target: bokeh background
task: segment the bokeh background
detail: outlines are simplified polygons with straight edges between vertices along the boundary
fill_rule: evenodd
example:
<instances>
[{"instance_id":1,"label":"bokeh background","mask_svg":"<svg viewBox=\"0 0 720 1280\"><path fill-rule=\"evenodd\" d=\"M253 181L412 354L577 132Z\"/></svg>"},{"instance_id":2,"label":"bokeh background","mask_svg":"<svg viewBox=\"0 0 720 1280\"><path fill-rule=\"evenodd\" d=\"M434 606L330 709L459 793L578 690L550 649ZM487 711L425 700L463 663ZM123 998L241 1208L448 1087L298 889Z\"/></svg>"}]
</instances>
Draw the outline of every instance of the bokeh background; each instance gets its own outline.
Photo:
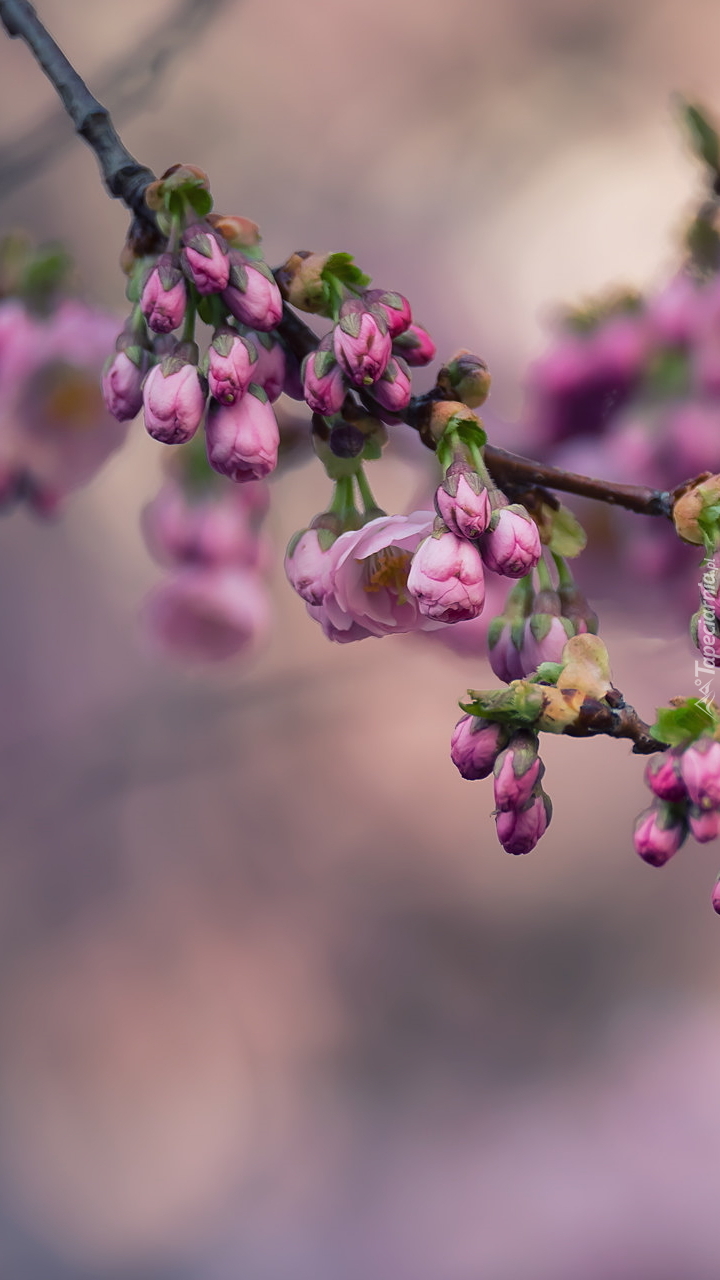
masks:
<instances>
[{"instance_id":1,"label":"bokeh background","mask_svg":"<svg viewBox=\"0 0 720 1280\"><path fill-rule=\"evenodd\" d=\"M716 1280L720 1173L720 931L708 904L717 850L691 843L662 874L640 863L630 847L631 820L643 805L642 766L621 743L552 741L543 750L556 817L534 855L512 860L495 843L489 784L463 782L448 761L447 743L463 688L489 683L487 666L414 639L329 646L277 573L274 640L256 662L188 673L147 650L136 626L140 598L158 575L139 540L138 511L158 487L161 450L136 423L127 449L48 527L19 512L0 528L0 1273L19 1280L445 1280ZM720 9L710 0L306 0L227 0L141 96L121 131L132 152L158 171L186 159L210 171L217 208L257 219L271 263L297 248L349 249L379 283L405 291L445 355L464 344L484 355L495 374L491 408L501 421L517 418L524 366L543 346L543 322L557 302L578 299L613 280L643 286L669 272L699 181L674 124L671 94L678 89L719 109ZM68 242L88 297L122 314L124 282L116 266L127 218L103 193L91 154L73 140L22 185L1 192L0 222ZM108 66L174 10L168 1L43 0L38 11L94 88ZM602 617L618 684L644 713L671 695L693 693L693 655L679 628L616 615L608 603ZM54 107L53 94L23 46L0 39L0 146L9 144ZM284 476L275 486L270 530L278 548L326 502L327 482L311 468ZM379 471L378 499L399 511L417 489L419 470L400 454Z\"/></svg>"}]
</instances>

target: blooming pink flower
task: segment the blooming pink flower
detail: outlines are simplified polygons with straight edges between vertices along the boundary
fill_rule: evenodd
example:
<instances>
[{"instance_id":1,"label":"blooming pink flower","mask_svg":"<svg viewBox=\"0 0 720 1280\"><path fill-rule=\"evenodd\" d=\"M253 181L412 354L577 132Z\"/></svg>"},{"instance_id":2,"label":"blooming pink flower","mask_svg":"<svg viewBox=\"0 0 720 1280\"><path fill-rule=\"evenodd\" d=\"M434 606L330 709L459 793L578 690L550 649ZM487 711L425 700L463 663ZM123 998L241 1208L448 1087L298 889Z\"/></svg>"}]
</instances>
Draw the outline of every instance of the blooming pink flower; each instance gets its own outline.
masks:
<instances>
[{"instance_id":1,"label":"blooming pink flower","mask_svg":"<svg viewBox=\"0 0 720 1280\"><path fill-rule=\"evenodd\" d=\"M465 538L472 538L484 533L490 522L492 512L488 491L478 473L466 469L458 470L451 466L445 479L435 493L435 505L439 515L451 531Z\"/></svg>"},{"instance_id":2,"label":"blooming pink flower","mask_svg":"<svg viewBox=\"0 0 720 1280\"><path fill-rule=\"evenodd\" d=\"M111 455L126 440L127 426L107 413L100 387L101 372L108 350L115 344L117 318L74 299L65 300L46 317L33 317L18 300L0 301L0 501L22 496L39 515L50 515L68 492L89 481Z\"/></svg>"},{"instance_id":3,"label":"blooming pink flower","mask_svg":"<svg viewBox=\"0 0 720 1280\"><path fill-rule=\"evenodd\" d=\"M507 735L500 725L475 716L465 715L456 724L451 740L451 759L463 777L469 780L481 779L489 776Z\"/></svg>"},{"instance_id":4,"label":"blooming pink flower","mask_svg":"<svg viewBox=\"0 0 720 1280\"><path fill-rule=\"evenodd\" d=\"M251 381L256 380L258 361L258 350L254 343L228 328L223 328L216 331L208 351L208 384L212 396L222 404L231 404L244 394Z\"/></svg>"},{"instance_id":5,"label":"blooming pink flower","mask_svg":"<svg viewBox=\"0 0 720 1280\"><path fill-rule=\"evenodd\" d=\"M643 812L636 821L634 836L635 850L644 861L654 866L662 866L677 852L687 836L687 823L673 808L662 801L656 801L651 807Z\"/></svg>"},{"instance_id":6,"label":"blooming pink flower","mask_svg":"<svg viewBox=\"0 0 720 1280\"><path fill-rule=\"evenodd\" d=\"M385 320L381 313L376 314L369 310L359 300L351 299L342 304L338 321L333 330L333 343L335 355L345 375L357 386L368 386L378 381L385 369L391 356L391 341Z\"/></svg>"},{"instance_id":7,"label":"blooming pink flower","mask_svg":"<svg viewBox=\"0 0 720 1280\"><path fill-rule=\"evenodd\" d=\"M683 751L680 760L680 771L692 803L703 809L712 809L720 807L720 743L709 737L702 737Z\"/></svg>"},{"instance_id":8,"label":"blooming pink flower","mask_svg":"<svg viewBox=\"0 0 720 1280\"><path fill-rule=\"evenodd\" d=\"M143 402L142 385L146 370L146 361L141 359L139 364L133 361L125 351L118 351L107 361L102 378L102 390L107 410L119 421L127 421L135 418L141 409Z\"/></svg>"},{"instance_id":9,"label":"blooming pink flower","mask_svg":"<svg viewBox=\"0 0 720 1280\"><path fill-rule=\"evenodd\" d=\"M180 444L189 441L197 430L205 412L206 390L196 365L188 362L182 356L169 356L149 372L143 386L143 398L145 425L148 432L154 439L167 444Z\"/></svg>"},{"instance_id":10,"label":"blooming pink flower","mask_svg":"<svg viewBox=\"0 0 720 1280\"><path fill-rule=\"evenodd\" d=\"M407 364L413 367L420 367L429 364L434 358L436 354L436 346L427 331L415 324L410 324L407 329L393 340L393 354L401 356Z\"/></svg>"},{"instance_id":11,"label":"blooming pink flower","mask_svg":"<svg viewBox=\"0 0 720 1280\"><path fill-rule=\"evenodd\" d=\"M188 567L158 585L145 602L144 621L149 633L165 652L185 660L223 660L253 647L266 635L269 619L268 596L258 576L246 570L226 567L208 568Z\"/></svg>"},{"instance_id":12,"label":"blooming pink flower","mask_svg":"<svg viewBox=\"0 0 720 1280\"><path fill-rule=\"evenodd\" d=\"M309 604L318 606L322 604L331 587L331 548L324 549L320 541L320 531L310 527L290 542L284 563L286 576L296 592Z\"/></svg>"},{"instance_id":13,"label":"blooming pink flower","mask_svg":"<svg viewBox=\"0 0 720 1280\"><path fill-rule=\"evenodd\" d=\"M206 432L208 456L211 466L220 473L237 482L256 480L267 475L276 468L279 444L279 428L266 393L257 384L251 384L244 396L231 405L212 404L208 416Z\"/></svg>"},{"instance_id":14,"label":"blooming pink flower","mask_svg":"<svg viewBox=\"0 0 720 1280\"><path fill-rule=\"evenodd\" d=\"M383 516L369 522L360 529L346 532L337 539L331 548L330 587L321 606L308 606L309 615L319 621L330 638L339 641L430 629L441 625L423 616L408 589L407 578L413 551L433 527L433 512L418 511L406 516Z\"/></svg>"},{"instance_id":15,"label":"blooming pink flower","mask_svg":"<svg viewBox=\"0 0 720 1280\"><path fill-rule=\"evenodd\" d=\"M168 481L141 513L141 527L148 550L160 564L175 567L185 564L203 565L212 567L232 565L255 569L264 556L264 548L253 527L244 495L248 490L231 485L196 496L189 495L177 482Z\"/></svg>"},{"instance_id":16,"label":"blooming pink flower","mask_svg":"<svg viewBox=\"0 0 720 1280\"><path fill-rule=\"evenodd\" d=\"M521 810L531 803L535 787L544 772L544 767L538 755L538 743L536 735L523 731L515 732L507 746L498 756L494 764L494 795L497 810Z\"/></svg>"},{"instance_id":17,"label":"blooming pink flower","mask_svg":"<svg viewBox=\"0 0 720 1280\"><path fill-rule=\"evenodd\" d=\"M546 830L552 815L552 807L549 797L538 787L538 793L524 809L499 810L495 818L498 838L505 851L513 855L524 855L532 850Z\"/></svg>"},{"instance_id":18,"label":"blooming pink flower","mask_svg":"<svg viewBox=\"0 0 720 1280\"><path fill-rule=\"evenodd\" d=\"M225 243L208 225L200 223L189 227L183 233L183 248L181 256L184 269L199 294L204 295L220 292L227 287L230 269L230 263Z\"/></svg>"},{"instance_id":19,"label":"blooming pink flower","mask_svg":"<svg viewBox=\"0 0 720 1280\"><path fill-rule=\"evenodd\" d=\"M712 906L716 913L720 914L720 879L719 877L713 889L711 900Z\"/></svg>"},{"instance_id":20,"label":"blooming pink flower","mask_svg":"<svg viewBox=\"0 0 720 1280\"><path fill-rule=\"evenodd\" d=\"M537 526L522 506L514 504L499 508L494 514L489 528L480 538L479 545L483 560L489 569L504 576L516 578L522 577L535 568L540 558L542 550Z\"/></svg>"},{"instance_id":21,"label":"blooming pink flower","mask_svg":"<svg viewBox=\"0 0 720 1280\"><path fill-rule=\"evenodd\" d=\"M278 324L282 316L282 300L279 289L268 267L263 263L245 261L241 255L234 251L230 253L231 263L230 283L221 295L224 303L235 318L258 330L269 331Z\"/></svg>"},{"instance_id":22,"label":"blooming pink flower","mask_svg":"<svg viewBox=\"0 0 720 1280\"><path fill-rule=\"evenodd\" d=\"M350 643L375 635L374 631L369 630L345 615L339 618L337 609L332 609L333 619L323 604L316 606L309 603L306 606L307 613L313 620L318 622L326 638L337 643Z\"/></svg>"},{"instance_id":23,"label":"blooming pink flower","mask_svg":"<svg viewBox=\"0 0 720 1280\"><path fill-rule=\"evenodd\" d=\"M438 536L433 535L425 539L414 555L408 578L408 590L417 600L420 611L428 617L441 622L461 621L478 616L482 611L485 593L482 560L472 543L447 530Z\"/></svg>"},{"instance_id":24,"label":"blooming pink flower","mask_svg":"<svg viewBox=\"0 0 720 1280\"><path fill-rule=\"evenodd\" d=\"M412 321L411 309L408 300L402 295L396 292L374 289L365 291L364 298L366 303L379 309L385 317L391 339L395 339L399 335L407 330Z\"/></svg>"},{"instance_id":25,"label":"blooming pink flower","mask_svg":"<svg viewBox=\"0 0 720 1280\"><path fill-rule=\"evenodd\" d=\"M160 255L150 273L143 289L141 297L141 308L149 327L157 333L166 334L178 328L182 322L185 314L187 298L185 282L180 271L169 254Z\"/></svg>"}]
</instances>

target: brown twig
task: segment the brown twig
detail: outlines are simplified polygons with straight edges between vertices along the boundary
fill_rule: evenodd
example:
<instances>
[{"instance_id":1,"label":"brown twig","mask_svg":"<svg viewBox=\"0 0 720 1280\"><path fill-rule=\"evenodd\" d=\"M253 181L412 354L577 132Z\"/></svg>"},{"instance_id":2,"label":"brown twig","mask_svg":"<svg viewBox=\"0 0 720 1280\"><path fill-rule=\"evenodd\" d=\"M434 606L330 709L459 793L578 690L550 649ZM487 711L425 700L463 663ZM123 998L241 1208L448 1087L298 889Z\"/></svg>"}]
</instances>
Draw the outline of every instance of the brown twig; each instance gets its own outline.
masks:
<instances>
[{"instance_id":1,"label":"brown twig","mask_svg":"<svg viewBox=\"0 0 720 1280\"><path fill-rule=\"evenodd\" d=\"M86 141L97 157L105 186L112 197L121 199L136 216L146 222L154 223L153 216L144 201L145 188L156 178L151 170L139 163L124 146L115 129L108 111L93 95L41 22L28 0L0 0L0 19L10 37L19 37L25 42L58 93L78 135Z\"/></svg>"}]
</instances>

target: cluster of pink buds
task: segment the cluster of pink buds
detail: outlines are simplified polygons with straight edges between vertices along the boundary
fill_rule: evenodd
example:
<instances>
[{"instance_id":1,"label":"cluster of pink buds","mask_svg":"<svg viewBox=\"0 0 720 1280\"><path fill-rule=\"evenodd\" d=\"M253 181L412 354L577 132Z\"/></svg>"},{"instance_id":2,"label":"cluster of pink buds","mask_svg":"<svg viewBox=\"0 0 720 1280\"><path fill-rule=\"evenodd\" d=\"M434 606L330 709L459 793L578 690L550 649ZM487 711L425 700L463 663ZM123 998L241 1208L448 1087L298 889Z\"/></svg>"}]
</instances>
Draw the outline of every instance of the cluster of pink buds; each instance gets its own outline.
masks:
<instances>
[{"instance_id":1,"label":"cluster of pink buds","mask_svg":"<svg viewBox=\"0 0 720 1280\"><path fill-rule=\"evenodd\" d=\"M188 443L205 420L207 452L211 467L236 482L259 479L275 470L280 432L271 406L292 376L293 362L275 331L282 317L282 298L272 273L262 257L257 226L246 218L214 216L205 174L191 166L176 166L149 188L146 198L168 238L167 249L154 259L127 259L130 271L129 298L136 304L104 372L103 387L108 408L120 421L134 417L142 407L148 434L164 444ZM194 337L196 315L215 330L203 361Z\"/></svg>"},{"instance_id":2,"label":"cluster of pink buds","mask_svg":"<svg viewBox=\"0 0 720 1280\"><path fill-rule=\"evenodd\" d=\"M491 667L498 678L508 683L530 675L543 665L560 663L565 643L573 635L597 632L598 618L562 563L558 561L561 576L557 588L547 585L535 592L532 574L520 581L509 594L502 614L491 622L488 632L488 650Z\"/></svg>"},{"instance_id":3,"label":"cluster of pink buds","mask_svg":"<svg viewBox=\"0 0 720 1280\"><path fill-rule=\"evenodd\" d=\"M176 456L171 472L161 490L142 512L142 529L146 544L155 561L170 573L153 591L145 601L144 620L149 634L164 651L179 658L194 660L220 660L250 651L265 637L271 617L266 579L270 562L269 547L259 528L270 500L265 485L243 486L223 485L208 468L192 444Z\"/></svg>"},{"instance_id":4,"label":"cluster of pink buds","mask_svg":"<svg viewBox=\"0 0 720 1280\"><path fill-rule=\"evenodd\" d=\"M546 830L552 815L552 804L540 784L545 770L538 754L538 736L526 728L512 729L505 725L472 715L464 715L456 726L451 739L451 758L463 777L469 780L482 779L493 773L497 838L509 854L524 855L532 850Z\"/></svg>"},{"instance_id":5,"label":"cluster of pink buds","mask_svg":"<svg viewBox=\"0 0 720 1280\"><path fill-rule=\"evenodd\" d=\"M306 356L302 368L303 396L313 412L331 421L342 412L349 391L363 393L372 412L382 421L395 423L407 408L411 397L410 367L428 364L435 355L435 347L426 331L413 323L409 301L397 292L368 288L370 281L345 253L321 255L302 251L292 255L276 274L284 297L294 307L331 318L335 323L316 348Z\"/></svg>"},{"instance_id":6,"label":"cluster of pink buds","mask_svg":"<svg viewBox=\"0 0 720 1280\"><path fill-rule=\"evenodd\" d=\"M645 780L654 797L652 805L637 818L634 839L636 852L652 866L663 866L678 851L690 832L699 843L705 843L720 837L720 742L713 732L703 734L688 744L679 744L650 759L645 772ZM713 895L713 906L720 913L720 894L716 889Z\"/></svg>"}]
</instances>

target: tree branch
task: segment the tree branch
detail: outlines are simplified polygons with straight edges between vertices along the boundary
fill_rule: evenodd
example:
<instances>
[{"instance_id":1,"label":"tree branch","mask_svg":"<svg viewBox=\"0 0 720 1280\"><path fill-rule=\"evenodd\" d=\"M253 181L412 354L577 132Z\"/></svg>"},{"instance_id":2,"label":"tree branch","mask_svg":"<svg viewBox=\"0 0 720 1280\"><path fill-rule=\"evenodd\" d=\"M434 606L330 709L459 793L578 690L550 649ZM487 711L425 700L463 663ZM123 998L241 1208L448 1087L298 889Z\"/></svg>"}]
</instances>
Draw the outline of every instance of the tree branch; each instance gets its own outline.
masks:
<instances>
[{"instance_id":1,"label":"tree branch","mask_svg":"<svg viewBox=\"0 0 720 1280\"><path fill-rule=\"evenodd\" d=\"M133 115L144 109L179 52L206 30L210 22L228 6L230 0L178 0L153 30L143 32L140 40L94 75L100 97L106 101L115 121L126 121ZM22 134L0 148L0 200L5 199L19 186L55 160L72 140L72 132L67 128L67 113L60 109L49 114Z\"/></svg>"},{"instance_id":2,"label":"tree branch","mask_svg":"<svg viewBox=\"0 0 720 1280\"><path fill-rule=\"evenodd\" d=\"M18 37L25 42L58 93L78 135L84 139L95 153L99 163L104 184L110 195L121 200L141 220L154 225L154 218L144 201L145 188L156 178L151 170L139 164L122 143L113 125L107 110L93 95L40 21L28 0L0 0L0 19L10 37Z\"/></svg>"},{"instance_id":3,"label":"tree branch","mask_svg":"<svg viewBox=\"0 0 720 1280\"><path fill-rule=\"evenodd\" d=\"M107 110L93 95L40 21L28 0L0 0L0 20L10 36L23 39L57 91L78 133L95 152L106 188L113 197L121 199L150 232L156 228L155 220L144 200L145 189L155 178L153 172L135 160L120 140ZM486 446L485 457L490 472L501 488L505 485L518 490L541 487L571 493L621 507L639 514L672 518L673 494L641 486L622 485L594 479L530 460L493 446ZM300 361L318 346L318 339L310 327L285 304L278 332ZM415 398L401 419L417 429L418 407L427 400L426 396Z\"/></svg>"},{"instance_id":4,"label":"tree branch","mask_svg":"<svg viewBox=\"0 0 720 1280\"><path fill-rule=\"evenodd\" d=\"M632 706L626 703L620 691L611 687L603 701L587 697L583 703L576 724L566 727L563 733L568 736L585 737L604 735L619 739L628 739L633 742L633 754L650 754L665 750L668 744L654 738L649 725L644 722Z\"/></svg>"},{"instance_id":5,"label":"tree branch","mask_svg":"<svg viewBox=\"0 0 720 1280\"><path fill-rule=\"evenodd\" d=\"M565 492L619 506L639 514L672 518L673 494L653 489L646 486L634 486L594 479L534 461L488 444L484 450L485 461L494 479L501 489L507 484L516 487L529 487L540 486Z\"/></svg>"}]
</instances>

